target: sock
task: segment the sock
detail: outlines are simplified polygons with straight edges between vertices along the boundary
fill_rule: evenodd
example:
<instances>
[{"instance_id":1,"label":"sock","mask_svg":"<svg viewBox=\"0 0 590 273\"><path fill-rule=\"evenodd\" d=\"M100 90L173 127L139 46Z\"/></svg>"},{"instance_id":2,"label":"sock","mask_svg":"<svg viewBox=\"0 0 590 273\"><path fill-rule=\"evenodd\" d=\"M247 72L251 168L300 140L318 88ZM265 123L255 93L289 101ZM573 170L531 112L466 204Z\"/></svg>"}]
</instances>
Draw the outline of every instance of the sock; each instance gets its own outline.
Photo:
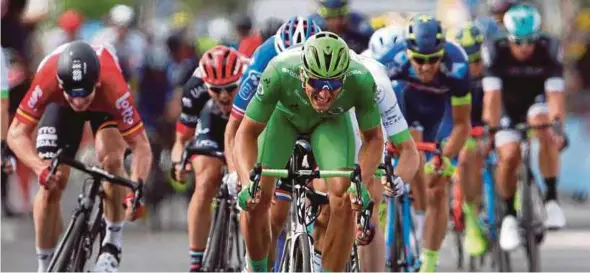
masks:
<instances>
[{"instance_id":1,"label":"sock","mask_svg":"<svg viewBox=\"0 0 590 273\"><path fill-rule=\"evenodd\" d=\"M104 239L102 243L103 246L107 244L112 244L118 248L120 251L122 244L122 237L123 221L119 222L113 223L106 219L104 219L106 223L106 234Z\"/></svg>"},{"instance_id":2,"label":"sock","mask_svg":"<svg viewBox=\"0 0 590 273\"><path fill-rule=\"evenodd\" d=\"M549 178L545 178L545 183L547 187L547 190L545 198L545 202L550 201L557 201L557 190L556 192L557 178L555 177L551 177Z\"/></svg>"},{"instance_id":3,"label":"sock","mask_svg":"<svg viewBox=\"0 0 590 273\"><path fill-rule=\"evenodd\" d=\"M423 235L424 226L425 218L425 212L420 210L417 210L414 212L416 224L416 239L420 242L422 241Z\"/></svg>"},{"instance_id":4,"label":"sock","mask_svg":"<svg viewBox=\"0 0 590 273\"><path fill-rule=\"evenodd\" d=\"M37 272L46 272L55 250L55 248L49 248L45 249L41 248L36 248L36 251L38 263L38 268Z\"/></svg>"},{"instance_id":5,"label":"sock","mask_svg":"<svg viewBox=\"0 0 590 273\"><path fill-rule=\"evenodd\" d=\"M191 247L189 251L190 259L190 271L192 272L196 272L201 269L202 265L202 261L204 253L204 247L203 249L195 248Z\"/></svg>"},{"instance_id":6,"label":"sock","mask_svg":"<svg viewBox=\"0 0 590 273\"><path fill-rule=\"evenodd\" d=\"M314 272L322 272L322 254L320 250L314 249L314 253L312 258L313 262L313 268Z\"/></svg>"},{"instance_id":7,"label":"sock","mask_svg":"<svg viewBox=\"0 0 590 273\"><path fill-rule=\"evenodd\" d=\"M429 249L424 249L423 248L421 257L422 263L420 270L420 272L435 272L436 270L438 259L438 251L428 250Z\"/></svg>"},{"instance_id":8,"label":"sock","mask_svg":"<svg viewBox=\"0 0 590 273\"><path fill-rule=\"evenodd\" d=\"M464 202L462 206L463 212L464 212L466 225L472 225L477 226L477 220L476 211L473 204L466 202Z\"/></svg>"},{"instance_id":9,"label":"sock","mask_svg":"<svg viewBox=\"0 0 590 273\"><path fill-rule=\"evenodd\" d=\"M268 255L263 258L263 259L255 261L248 258L248 261L250 265L252 272L267 272L268 270Z\"/></svg>"},{"instance_id":10,"label":"sock","mask_svg":"<svg viewBox=\"0 0 590 273\"><path fill-rule=\"evenodd\" d=\"M516 211L514 205L514 201L515 197L513 196L512 196L508 198L505 198L506 208L506 215L509 215L516 216Z\"/></svg>"}]
</instances>

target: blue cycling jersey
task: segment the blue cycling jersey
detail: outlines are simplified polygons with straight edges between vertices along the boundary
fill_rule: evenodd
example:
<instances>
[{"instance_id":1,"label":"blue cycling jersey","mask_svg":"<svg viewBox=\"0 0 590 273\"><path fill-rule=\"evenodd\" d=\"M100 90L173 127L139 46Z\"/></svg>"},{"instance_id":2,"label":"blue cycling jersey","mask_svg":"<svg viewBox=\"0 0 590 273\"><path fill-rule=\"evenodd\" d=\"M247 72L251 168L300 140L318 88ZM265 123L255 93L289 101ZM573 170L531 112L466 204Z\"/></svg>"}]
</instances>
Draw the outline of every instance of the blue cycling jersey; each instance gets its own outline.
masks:
<instances>
[{"instance_id":1,"label":"blue cycling jersey","mask_svg":"<svg viewBox=\"0 0 590 273\"><path fill-rule=\"evenodd\" d=\"M417 73L411 64L406 51L406 46L404 42L397 43L385 54L377 60L387 67L388 73L391 80L397 80L406 81L412 87L418 90L433 94L445 94L449 93L453 97L463 97L469 94L471 83L466 53L461 47L453 42L449 41L445 45L443 58L440 64L440 71L431 83L422 83L419 79Z\"/></svg>"},{"instance_id":2,"label":"blue cycling jersey","mask_svg":"<svg viewBox=\"0 0 590 273\"><path fill-rule=\"evenodd\" d=\"M340 37L347 42L349 48L359 54L368 48L368 44L371 37L374 31L368 19L363 15L359 13L355 12L350 12L347 19L348 23L348 27L343 33L339 33ZM323 17L316 13L315 13L311 15L310 14L309 19L313 20L322 30L328 30L326 23Z\"/></svg>"},{"instance_id":3,"label":"blue cycling jersey","mask_svg":"<svg viewBox=\"0 0 590 273\"><path fill-rule=\"evenodd\" d=\"M235 118L242 119L246 109L258 86L261 75L268 64L278 53L274 45L275 36L271 36L261 45L255 51L250 61L250 64L241 79L239 91L237 95L235 96L233 104L232 114Z\"/></svg>"}]
</instances>

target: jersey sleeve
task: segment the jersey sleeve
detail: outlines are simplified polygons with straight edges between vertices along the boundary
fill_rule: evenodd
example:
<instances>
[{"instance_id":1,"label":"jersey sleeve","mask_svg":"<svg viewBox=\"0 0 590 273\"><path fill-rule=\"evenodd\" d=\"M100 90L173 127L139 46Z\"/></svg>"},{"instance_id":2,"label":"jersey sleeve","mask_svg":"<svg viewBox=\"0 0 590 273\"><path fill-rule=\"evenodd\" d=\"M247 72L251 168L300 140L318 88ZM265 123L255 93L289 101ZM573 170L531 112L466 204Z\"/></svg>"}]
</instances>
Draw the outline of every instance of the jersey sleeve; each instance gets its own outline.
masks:
<instances>
[{"instance_id":1,"label":"jersey sleeve","mask_svg":"<svg viewBox=\"0 0 590 273\"><path fill-rule=\"evenodd\" d=\"M446 50L449 55L450 63L449 61L450 71L448 75L451 85L451 103L453 106L466 105L471 104L471 77L469 71L469 65L467 59L467 55L461 46L458 45L451 41L449 41Z\"/></svg>"},{"instance_id":2,"label":"jersey sleeve","mask_svg":"<svg viewBox=\"0 0 590 273\"><path fill-rule=\"evenodd\" d=\"M27 124L37 124L40 120L44 112L46 107L51 101L52 96L55 94L61 95L61 92L58 92L58 84L56 76L57 55L49 55L41 62L28 91L23 98L20 103L15 116L20 122Z\"/></svg>"},{"instance_id":3,"label":"jersey sleeve","mask_svg":"<svg viewBox=\"0 0 590 273\"><path fill-rule=\"evenodd\" d=\"M551 62L550 65L549 77L545 80L545 90L549 92L563 92L565 88L564 78L563 59L563 48L561 43L556 39L551 39L548 47Z\"/></svg>"},{"instance_id":4,"label":"jersey sleeve","mask_svg":"<svg viewBox=\"0 0 590 273\"><path fill-rule=\"evenodd\" d=\"M276 63L271 62L264 71L261 76L261 80L257 88L256 93L246 109L246 116L249 118L258 122L266 123L270 118L278 102L281 87L280 74L275 67Z\"/></svg>"},{"instance_id":5,"label":"jersey sleeve","mask_svg":"<svg viewBox=\"0 0 590 273\"><path fill-rule=\"evenodd\" d=\"M380 126L381 121L381 117L378 105L376 102L380 99L376 96L379 94L376 82L369 72L365 77L366 78L361 81L361 85L357 88L359 88L357 103L355 106L355 112L359 126L359 131L366 131Z\"/></svg>"},{"instance_id":6,"label":"jersey sleeve","mask_svg":"<svg viewBox=\"0 0 590 273\"><path fill-rule=\"evenodd\" d=\"M245 72L242 76L238 94L235 96L231 113L234 118L241 120L243 117L247 107L255 92L259 84L262 73L270 61L276 54L274 47L274 36L271 36L264 44L255 51L250 64ZM268 47L272 45L272 49Z\"/></svg>"},{"instance_id":7,"label":"jersey sleeve","mask_svg":"<svg viewBox=\"0 0 590 273\"><path fill-rule=\"evenodd\" d=\"M499 90L502 88L502 81L500 77L500 69L498 64L497 59L496 45L495 40L484 43L481 53L482 55L482 60L484 64L485 68L484 72L484 76L482 80L482 87L485 92L489 92Z\"/></svg>"},{"instance_id":8,"label":"jersey sleeve","mask_svg":"<svg viewBox=\"0 0 590 273\"><path fill-rule=\"evenodd\" d=\"M123 75L120 67L115 49L111 46L106 45L97 51L101 64L101 74L100 78L101 86L101 92L108 94L116 94L113 96L106 96L111 99L108 102L108 111L114 118L122 137L127 140L144 132L144 127L135 102L135 99Z\"/></svg>"},{"instance_id":9,"label":"jersey sleeve","mask_svg":"<svg viewBox=\"0 0 590 273\"><path fill-rule=\"evenodd\" d=\"M197 77L191 77L183 87L183 95L181 100L182 106L182 110L176 126L176 131L184 135L193 135L198 122L200 112L204 107L206 103L210 98L206 87L201 79Z\"/></svg>"},{"instance_id":10,"label":"jersey sleeve","mask_svg":"<svg viewBox=\"0 0 590 273\"><path fill-rule=\"evenodd\" d=\"M0 49L0 99L7 99L9 94L9 88L7 70L8 68L6 64L6 58L2 49Z\"/></svg>"},{"instance_id":11,"label":"jersey sleeve","mask_svg":"<svg viewBox=\"0 0 590 273\"><path fill-rule=\"evenodd\" d=\"M376 84L376 89L375 100L379 108L381 119L389 140L394 144L399 144L411 138L408 128L407 122L402 114L400 106L398 103L396 96L391 83L387 77L386 73L384 72L377 72L373 73Z\"/></svg>"}]
</instances>

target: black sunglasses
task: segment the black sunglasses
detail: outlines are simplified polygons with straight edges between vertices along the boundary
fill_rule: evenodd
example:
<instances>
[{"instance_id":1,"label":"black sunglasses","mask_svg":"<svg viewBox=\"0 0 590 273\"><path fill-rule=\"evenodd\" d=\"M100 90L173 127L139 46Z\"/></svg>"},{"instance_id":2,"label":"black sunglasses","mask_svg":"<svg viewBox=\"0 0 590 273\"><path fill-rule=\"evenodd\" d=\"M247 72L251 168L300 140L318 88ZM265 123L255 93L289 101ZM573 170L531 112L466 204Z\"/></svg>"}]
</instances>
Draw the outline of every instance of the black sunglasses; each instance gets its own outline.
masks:
<instances>
[{"instance_id":1,"label":"black sunglasses","mask_svg":"<svg viewBox=\"0 0 590 273\"><path fill-rule=\"evenodd\" d=\"M236 83L232 83L234 84L230 84L222 86L207 85L207 87L210 91L218 94L219 93L223 92L224 90L228 92L229 93L233 92L238 88L238 84Z\"/></svg>"}]
</instances>

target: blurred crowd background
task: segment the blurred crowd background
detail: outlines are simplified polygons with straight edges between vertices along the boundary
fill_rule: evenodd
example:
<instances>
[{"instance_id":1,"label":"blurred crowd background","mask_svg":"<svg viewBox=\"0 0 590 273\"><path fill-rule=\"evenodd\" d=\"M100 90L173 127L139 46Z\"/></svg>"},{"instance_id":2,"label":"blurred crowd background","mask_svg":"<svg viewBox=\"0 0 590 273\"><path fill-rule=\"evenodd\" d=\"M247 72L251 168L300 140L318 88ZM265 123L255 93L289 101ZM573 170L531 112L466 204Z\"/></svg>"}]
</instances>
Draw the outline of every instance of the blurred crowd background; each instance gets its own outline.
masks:
<instances>
[{"instance_id":1,"label":"blurred crowd background","mask_svg":"<svg viewBox=\"0 0 590 273\"><path fill-rule=\"evenodd\" d=\"M13 114L20 100L27 90L38 64L44 56L63 43L78 39L96 43L108 42L116 46L126 76L135 93L136 102L152 143L155 161L153 179L160 183L152 183L148 201L154 205L153 210L157 210L157 204L173 192L187 192L185 188L168 182L169 151L174 139L174 123L180 112L180 101L182 85L195 69L201 53L219 43L238 48L249 56L263 40L272 35L284 20L296 15L308 16L317 10L317 0L63 0L2 0L1 45L8 56L11 110ZM586 199L590 188L590 140L590 11L590 0L534 0L543 14L544 30L563 39L567 73L569 118L566 127L572 143L569 150L563 154L561 190L581 200ZM375 30L399 19L399 14L426 13L436 15L449 31L474 18L487 15L490 0L350 0L350 10L366 15ZM30 199L34 178L19 164L17 174L8 181L3 181L3 195L8 192L15 193L1 200L13 199L8 205L3 204L9 215L30 211ZM92 147L88 145L85 153L92 156ZM84 143L91 143L89 135Z\"/></svg>"}]
</instances>

